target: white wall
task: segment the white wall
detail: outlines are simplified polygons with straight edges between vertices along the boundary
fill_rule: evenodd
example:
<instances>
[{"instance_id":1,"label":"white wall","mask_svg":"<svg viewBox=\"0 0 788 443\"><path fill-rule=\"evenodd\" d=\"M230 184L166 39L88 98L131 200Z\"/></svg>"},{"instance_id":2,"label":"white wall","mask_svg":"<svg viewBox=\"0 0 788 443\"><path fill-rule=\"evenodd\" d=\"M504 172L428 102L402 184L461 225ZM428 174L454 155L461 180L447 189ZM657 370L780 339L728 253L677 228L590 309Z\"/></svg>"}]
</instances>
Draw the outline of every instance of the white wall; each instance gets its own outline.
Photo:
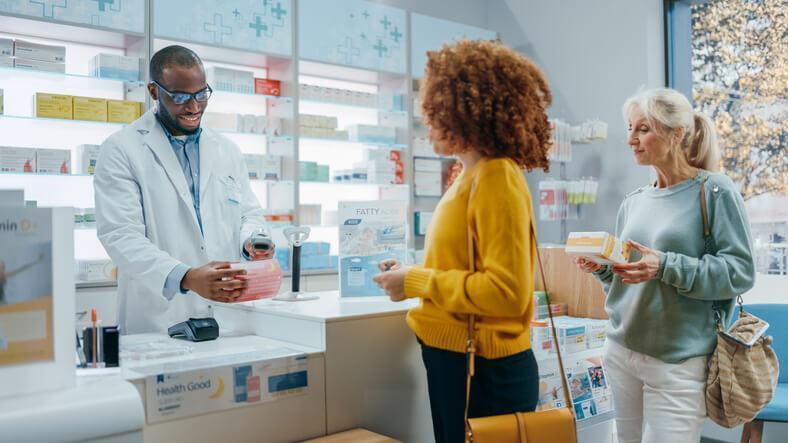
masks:
<instances>
[{"instance_id":1,"label":"white wall","mask_svg":"<svg viewBox=\"0 0 788 443\"><path fill-rule=\"evenodd\" d=\"M581 221L568 223L568 230L613 230L618 207L627 193L649 182L650 172L647 168L636 166L626 144L626 131L620 111L623 101L642 86L657 87L664 85L663 12L661 0L610 0L602 1L568 0L554 1L532 0L494 0L488 10L487 28L499 31L504 42L530 57L545 71L553 93L553 104L549 115L574 123L597 117L609 124L609 139L588 145L575 145L572 162L567 164L567 178L594 176L600 179L599 202L588 207ZM540 241L562 243L558 222L539 222ZM533 197L538 198L538 181L545 176L539 171L527 175ZM554 165L549 175L558 178L559 166Z\"/></svg>"}]
</instances>

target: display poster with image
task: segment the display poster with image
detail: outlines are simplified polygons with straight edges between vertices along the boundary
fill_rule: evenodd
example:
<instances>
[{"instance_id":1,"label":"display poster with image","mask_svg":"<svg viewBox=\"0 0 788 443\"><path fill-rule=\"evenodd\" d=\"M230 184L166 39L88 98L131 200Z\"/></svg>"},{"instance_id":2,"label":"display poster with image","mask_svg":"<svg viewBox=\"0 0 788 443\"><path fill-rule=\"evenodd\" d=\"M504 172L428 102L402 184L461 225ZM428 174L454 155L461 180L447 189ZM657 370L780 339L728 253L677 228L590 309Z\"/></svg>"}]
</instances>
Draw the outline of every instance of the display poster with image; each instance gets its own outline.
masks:
<instances>
[{"instance_id":1,"label":"display poster with image","mask_svg":"<svg viewBox=\"0 0 788 443\"><path fill-rule=\"evenodd\" d=\"M33 362L54 360L53 319L53 269L52 246L52 219L49 212L32 209L11 209L5 208L0 216L0 296L0 366L13 365Z\"/></svg>"},{"instance_id":2,"label":"display poster with image","mask_svg":"<svg viewBox=\"0 0 788 443\"><path fill-rule=\"evenodd\" d=\"M407 252L407 203L403 201L370 201L366 202L338 202L338 215L340 223L339 234L340 276L340 293L343 297L366 296L384 296L385 294L373 280L374 276L381 272L379 268L380 262L387 259L394 259L404 263Z\"/></svg>"},{"instance_id":3,"label":"display poster with image","mask_svg":"<svg viewBox=\"0 0 788 443\"><path fill-rule=\"evenodd\" d=\"M600 414L612 411L612 395L608 383L601 356L583 357L574 357L570 354L564 358L567 381L577 420L584 420ZM566 406L556 357L539 362L539 398L537 410L540 411L558 408Z\"/></svg>"}]
</instances>

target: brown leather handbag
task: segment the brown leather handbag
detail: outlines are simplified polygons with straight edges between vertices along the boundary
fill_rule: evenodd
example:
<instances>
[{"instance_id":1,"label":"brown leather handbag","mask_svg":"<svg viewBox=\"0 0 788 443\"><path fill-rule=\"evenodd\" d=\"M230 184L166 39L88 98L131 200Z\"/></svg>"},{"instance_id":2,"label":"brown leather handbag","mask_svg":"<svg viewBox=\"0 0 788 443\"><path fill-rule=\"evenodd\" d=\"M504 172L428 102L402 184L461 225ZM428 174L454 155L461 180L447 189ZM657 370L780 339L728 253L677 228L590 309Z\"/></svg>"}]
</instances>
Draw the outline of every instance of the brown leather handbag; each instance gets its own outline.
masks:
<instances>
[{"instance_id":1,"label":"brown leather handbag","mask_svg":"<svg viewBox=\"0 0 788 443\"><path fill-rule=\"evenodd\" d=\"M464 416L465 422L465 443L577 443L576 422L569 393L562 359L551 310L548 308L553 339L558 359L566 407L551 410L535 412L518 412L501 415L468 419L468 412L470 397L471 380L474 374L474 365L476 349L475 328L475 315L471 314L468 319L468 328L466 376L466 396ZM536 246L538 264L548 305L550 301L534 228L531 223L531 238ZM475 272L473 234L468 226L468 254L471 272ZM474 182L470 193L472 194L476 183Z\"/></svg>"}]
</instances>

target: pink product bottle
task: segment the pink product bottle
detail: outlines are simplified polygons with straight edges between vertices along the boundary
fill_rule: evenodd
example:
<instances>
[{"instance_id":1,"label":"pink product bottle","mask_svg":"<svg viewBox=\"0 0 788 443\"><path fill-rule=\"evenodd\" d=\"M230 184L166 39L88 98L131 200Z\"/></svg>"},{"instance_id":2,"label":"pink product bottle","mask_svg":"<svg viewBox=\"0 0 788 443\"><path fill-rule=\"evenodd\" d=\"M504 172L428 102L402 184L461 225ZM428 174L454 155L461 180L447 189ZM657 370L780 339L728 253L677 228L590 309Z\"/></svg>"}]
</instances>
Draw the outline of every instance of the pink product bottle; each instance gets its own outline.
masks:
<instances>
[{"instance_id":1,"label":"pink product bottle","mask_svg":"<svg viewBox=\"0 0 788 443\"><path fill-rule=\"evenodd\" d=\"M247 402L251 403L260 401L261 397L260 383L261 381L259 375L256 375L247 377Z\"/></svg>"},{"instance_id":2,"label":"pink product bottle","mask_svg":"<svg viewBox=\"0 0 788 443\"><path fill-rule=\"evenodd\" d=\"M230 265L234 269L245 269L248 274L235 277L242 280L247 280L248 286L235 301L240 302L252 301L272 297L278 294L281 285L282 277L282 271L278 261L274 259L237 263Z\"/></svg>"}]
</instances>

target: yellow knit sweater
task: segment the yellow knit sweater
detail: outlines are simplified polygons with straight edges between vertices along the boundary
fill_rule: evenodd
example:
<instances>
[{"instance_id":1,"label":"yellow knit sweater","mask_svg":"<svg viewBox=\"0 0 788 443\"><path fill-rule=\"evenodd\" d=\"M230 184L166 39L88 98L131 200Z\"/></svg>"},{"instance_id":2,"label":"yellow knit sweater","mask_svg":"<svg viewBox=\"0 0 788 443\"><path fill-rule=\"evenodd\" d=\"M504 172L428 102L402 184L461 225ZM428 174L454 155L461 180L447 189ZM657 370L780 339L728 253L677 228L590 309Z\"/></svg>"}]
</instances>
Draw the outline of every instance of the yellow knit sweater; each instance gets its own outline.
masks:
<instances>
[{"instance_id":1,"label":"yellow knit sweater","mask_svg":"<svg viewBox=\"0 0 788 443\"><path fill-rule=\"evenodd\" d=\"M530 236L532 217L531 197L522 172L511 159L483 159L459 176L438 204L426 236L424 266L414 266L407 274L405 281L405 295L409 298L421 297L421 304L408 313L407 322L416 334L427 346L464 353L467 336L467 313L477 314L478 355L489 359L509 356L530 348L530 331L536 250ZM470 274L467 244L467 229L469 225L474 236L476 272ZM478 179L472 200L468 201L471 185L478 174Z\"/></svg>"}]
</instances>

